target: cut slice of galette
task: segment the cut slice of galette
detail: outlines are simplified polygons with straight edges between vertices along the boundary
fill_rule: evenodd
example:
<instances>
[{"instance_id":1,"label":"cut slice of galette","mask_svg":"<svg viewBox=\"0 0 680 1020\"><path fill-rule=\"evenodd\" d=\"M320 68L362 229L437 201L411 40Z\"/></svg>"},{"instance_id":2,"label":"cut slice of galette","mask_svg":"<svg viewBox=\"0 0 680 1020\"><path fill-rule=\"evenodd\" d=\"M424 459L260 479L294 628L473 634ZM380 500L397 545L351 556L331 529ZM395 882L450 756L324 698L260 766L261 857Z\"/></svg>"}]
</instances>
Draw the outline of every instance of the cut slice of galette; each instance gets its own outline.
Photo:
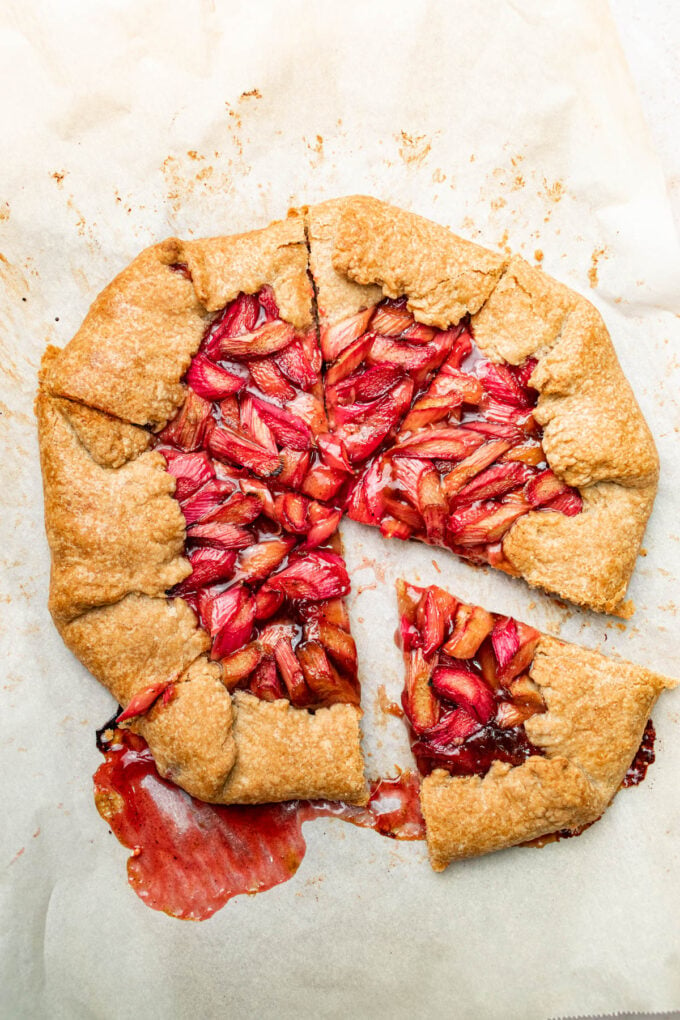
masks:
<instances>
[{"instance_id":1,"label":"cut slice of galette","mask_svg":"<svg viewBox=\"0 0 680 1020\"><path fill-rule=\"evenodd\" d=\"M398 538L417 538L492 565L575 602L602 611L627 613L623 601L655 495L658 465L655 447L598 312L583 298L517 257L508 259L456 237L445 228L370 198L358 197L327 202L307 210L310 263L316 287L329 421L335 446L333 468L359 477L345 490L348 515Z\"/></svg>"},{"instance_id":2,"label":"cut slice of galette","mask_svg":"<svg viewBox=\"0 0 680 1020\"><path fill-rule=\"evenodd\" d=\"M411 747L422 776L421 801L431 862L434 870L442 870L452 861L505 848L565 829L579 829L599 818L615 796L639 747L650 712L663 689L676 686L676 681L645 669L548 636L519 621L462 602L439 586L422 588L399 581L397 589L406 678L402 702L411 735Z\"/></svg>"},{"instance_id":3,"label":"cut slice of galette","mask_svg":"<svg viewBox=\"0 0 680 1020\"><path fill-rule=\"evenodd\" d=\"M96 301L79 333L63 352L47 351L37 405L45 490L46 525L53 556L50 608L65 642L125 708L120 718L146 738L161 773L201 799L224 803L319 797L361 802L367 797L359 739L359 693L356 652L343 599L350 586L336 533L341 510L303 494L306 473L318 462L318 437L327 431L302 219L293 217L261 231L232 238L183 243L171 241L143 253Z\"/></svg>"}]
</instances>

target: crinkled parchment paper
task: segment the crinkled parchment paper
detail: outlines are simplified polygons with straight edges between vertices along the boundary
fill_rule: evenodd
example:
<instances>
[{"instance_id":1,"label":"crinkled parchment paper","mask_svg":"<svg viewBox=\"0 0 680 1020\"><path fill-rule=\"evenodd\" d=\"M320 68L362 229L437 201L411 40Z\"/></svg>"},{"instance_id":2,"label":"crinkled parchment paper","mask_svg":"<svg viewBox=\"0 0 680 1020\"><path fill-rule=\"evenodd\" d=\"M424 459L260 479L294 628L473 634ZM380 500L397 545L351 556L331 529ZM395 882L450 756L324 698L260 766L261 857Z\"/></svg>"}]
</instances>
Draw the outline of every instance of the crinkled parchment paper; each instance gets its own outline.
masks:
<instances>
[{"instance_id":1,"label":"crinkled parchment paper","mask_svg":"<svg viewBox=\"0 0 680 1020\"><path fill-rule=\"evenodd\" d=\"M393 582L399 571L414 581L445 583L460 596L524 618L553 633L680 675L676 607L680 545L677 448L680 329L680 256L661 175L606 5L588 0L453 2L126 0L8 3L0 11L1 138L0 197L0 341L2 345L2 688L0 692L1 844L0 1013L8 1017L386 1017L527 1018L680 1007L678 838L679 834L680 694L667 695L656 710L657 760L644 784L621 795L604 819L580 837L536 850L519 848L431 873L423 844L399 844L330 819L306 826L308 853L295 879L255 898L239 897L203 925L178 922L146 908L126 884L126 855L94 809L91 776L100 762L93 733L112 712L111 700L64 648L45 610L48 568L32 403L39 360L46 343L67 343L99 289L143 247L168 235L198 236L241 231L285 215L288 205L364 191L425 214L492 248L514 248L593 300L605 316L621 360L659 443L662 485L631 589L637 612L628 624L566 608L510 579L473 568L427 548L388 542L355 524L342 527L355 583L351 614L360 652L371 773L409 763L401 722L377 709L379 684L394 698L401 689Z\"/></svg>"}]
</instances>

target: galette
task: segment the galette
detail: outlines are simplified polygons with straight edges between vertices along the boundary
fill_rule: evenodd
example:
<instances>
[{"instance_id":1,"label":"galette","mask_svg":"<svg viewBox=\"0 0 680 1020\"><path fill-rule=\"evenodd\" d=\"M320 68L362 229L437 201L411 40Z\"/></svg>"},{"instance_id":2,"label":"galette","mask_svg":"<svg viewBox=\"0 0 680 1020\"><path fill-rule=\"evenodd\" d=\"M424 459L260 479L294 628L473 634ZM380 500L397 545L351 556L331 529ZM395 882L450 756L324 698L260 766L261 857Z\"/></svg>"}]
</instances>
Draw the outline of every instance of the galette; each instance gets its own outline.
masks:
<instances>
[{"instance_id":1,"label":"galette","mask_svg":"<svg viewBox=\"0 0 680 1020\"><path fill-rule=\"evenodd\" d=\"M287 219L251 233L193 241L167 240L142 252L96 299L74 339L62 350L47 348L37 401L47 534L52 556L49 610L67 646L122 705L119 720L147 740L160 773L200 799L223 804L325 798L363 804L368 796L360 744L360 696L357 655L344 600L351 588L337 528L344 514L398 540L415 539L503 571L584 607L625 615L627 588L656 492L658 462L654 444L599 314L586 300L517 257L507 258L459 238L443 227L371 198L353 197L292 211ZM409 655L444 656L427 683L432 706L427 728L409 711L417 759L434 767L422 788L434 864L503 844L471 806L477 790L538 789L549 772L565 801L554 818L589 818L635 750L628 740L604 786L582 763L601 754L598 734L581 733L583 747L554 755L564 685L589 691L602 672L601 659L541 637L536 654L514 677L549 708L523 720L522 739L531 752L525 763L492 755L486 777L451 778L432 748L432 730L451 719L482 719L436 688L451 650L406 645ZM643 686L645 706L664 684L644 671L619 668L607 702L631 738L642 717L629 718L629 702ZM494 718L532 703L490 686ZM529 837L530 823L522 819L506 842Z\"/></svg>"}]
</instances>

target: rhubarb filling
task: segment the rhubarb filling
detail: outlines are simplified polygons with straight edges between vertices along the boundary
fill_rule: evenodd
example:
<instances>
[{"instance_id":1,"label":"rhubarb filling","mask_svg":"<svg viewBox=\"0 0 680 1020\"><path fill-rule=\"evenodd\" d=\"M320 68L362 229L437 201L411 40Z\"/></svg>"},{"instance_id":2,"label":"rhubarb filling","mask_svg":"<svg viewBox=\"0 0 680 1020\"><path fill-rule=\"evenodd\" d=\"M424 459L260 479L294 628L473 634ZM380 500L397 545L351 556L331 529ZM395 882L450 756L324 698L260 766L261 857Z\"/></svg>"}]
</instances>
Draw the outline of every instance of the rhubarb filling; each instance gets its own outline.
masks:
<instances>
[{"instance_id":1,"label":"rhubarb filling","mask_svg":"<svg viewBox=\"0 0 680 1020\"><path fill-rule=\"evenodd\" d=\"M544 754L528 738L523 724L531 716L546 709L538 686L530 678L529 671L540 635L536 630L509 617L492 614L479 607L467 605L436 586L421 588L399 581L400 642L404 653L406 677L402 703L410 728L412 752L423 776L440 767L453 775L484 775L495 760L518 766L530 756Z\"/></svg>"},{"instance_id":2,"label":"rhubarb filling","mask_svg":"<svg viewBox=\"0 0 680 1020\"><path fill-rule=\"evenodd\" d=\"M386 434L385 403L397 384L377 401L358 403L372 380L390 379L395 372L405 385L408 378L413 399L404 413L392 396L390 427L397 436L382 453L371 458L350 491L345 506L350 518L378 527L387 537L413 538L448 548L463 557L514 572L502 551L502 539L515 521L528 511L545 510L573 516L583 509L579 492L561 481L548 467L542 445L542 430L533 415L539 393L529 385L536 360L528 359L519 366L488 361L476 346L469 321L445 332L415 322L403 299L383 302L373 310L368 331L343 352L326 375L327 410L341 446L347 446L347 429L352 427L351 444L365 434L368 443L361 452L372 452ZM338 384L329 386L329 380L353 348L364 360L348 359L353 371ZM353 417L361 407L361 428L344 423L348 410ZM374 428L372 407L380 411Z\"/></svg>"},{"instance_id":3,"label":"rhubarb filling","mask_svg":"<svg viewBox=\"0 0 680 1020\"><path fill-rule=\"evenodd\" d=\"M221 663L223 681L230 690L244 689L264 700L288 699L295 707L312 709L340 702L359 704L356 651L343 598L351 589L336 534L342 511L303 495L304 480L315 455L316 437L327 429L320 382L320 360L314 331L300 334L280 318L272 290L266 287L256 295L241 294L212 321L186 375L187 396L178 413L158 435L158 449L176 480L175 494L187 523L185 551L193 572L169 593L190 603L212 639L211 658Z\"/></svg>"}]
</instances>

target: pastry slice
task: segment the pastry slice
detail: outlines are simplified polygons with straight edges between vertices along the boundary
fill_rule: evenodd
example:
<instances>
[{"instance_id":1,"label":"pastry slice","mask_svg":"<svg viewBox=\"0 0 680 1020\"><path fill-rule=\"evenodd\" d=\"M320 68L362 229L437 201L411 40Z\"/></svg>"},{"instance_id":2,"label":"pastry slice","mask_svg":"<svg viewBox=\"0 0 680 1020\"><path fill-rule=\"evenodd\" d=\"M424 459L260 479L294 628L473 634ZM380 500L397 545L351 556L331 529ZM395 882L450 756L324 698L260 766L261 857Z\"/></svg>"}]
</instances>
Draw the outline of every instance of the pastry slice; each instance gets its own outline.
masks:
<instances>
[{"instance_id":1,"label":"pastry slice","mask_svg":"<svg viewBox=\"0 0 680 1020\"><path fill-rule=\"evenodd\" d=\"M332 201L307 210L310 262L317 293L328 412L335 446L333 468L356 476L342 491L348 515L393 537L415 538L448 548L476 562L485 562L577 603L602 611L625 613L624 597L656 491L658 463L654 444L598 313L586 300L517 257L507 259L458 238L443 227L370 198L356 197Z\"/></svg>"},{"instance_id":2,"label":"pastry slice","mask_svg":"<svg viewBox=\"0 0 680 1020\"><path fill-rule=\"evenodd\" d=\"M407 676L402 702L410 730L413 753L423 777L421 799L431 863L435 870L443 870L449 862L511 846L564 829L576 830L598 819L614 798L639 747L650 712L663 689L675 687L676 681L642 668L544 635L524 623L466 604L439 587L420 588L400 581L398 587L401 639Z\"/></svg>"},{"instance_id":3,"label":"pastry slice","mask_svg":"<svg viewBox=\"0 0 680 1020\"><path fill-rule=\"evenodd\" d=\"M299 492L310 467L317 461L317 436L327 433L303 221L295 216L252 234L190 242L171 240L142 253L96 300L79 332L63 351L47 350L37 402L45 493L46 526L52 553L50 609L65 642L124 707L120 718L146 738L161 774L203 800L224 803L268 802L309 796L363 802L367 796L360 745L356 654L343 601L349 582L335 534L341 511Z\"/></svg>"}]
</instances>

